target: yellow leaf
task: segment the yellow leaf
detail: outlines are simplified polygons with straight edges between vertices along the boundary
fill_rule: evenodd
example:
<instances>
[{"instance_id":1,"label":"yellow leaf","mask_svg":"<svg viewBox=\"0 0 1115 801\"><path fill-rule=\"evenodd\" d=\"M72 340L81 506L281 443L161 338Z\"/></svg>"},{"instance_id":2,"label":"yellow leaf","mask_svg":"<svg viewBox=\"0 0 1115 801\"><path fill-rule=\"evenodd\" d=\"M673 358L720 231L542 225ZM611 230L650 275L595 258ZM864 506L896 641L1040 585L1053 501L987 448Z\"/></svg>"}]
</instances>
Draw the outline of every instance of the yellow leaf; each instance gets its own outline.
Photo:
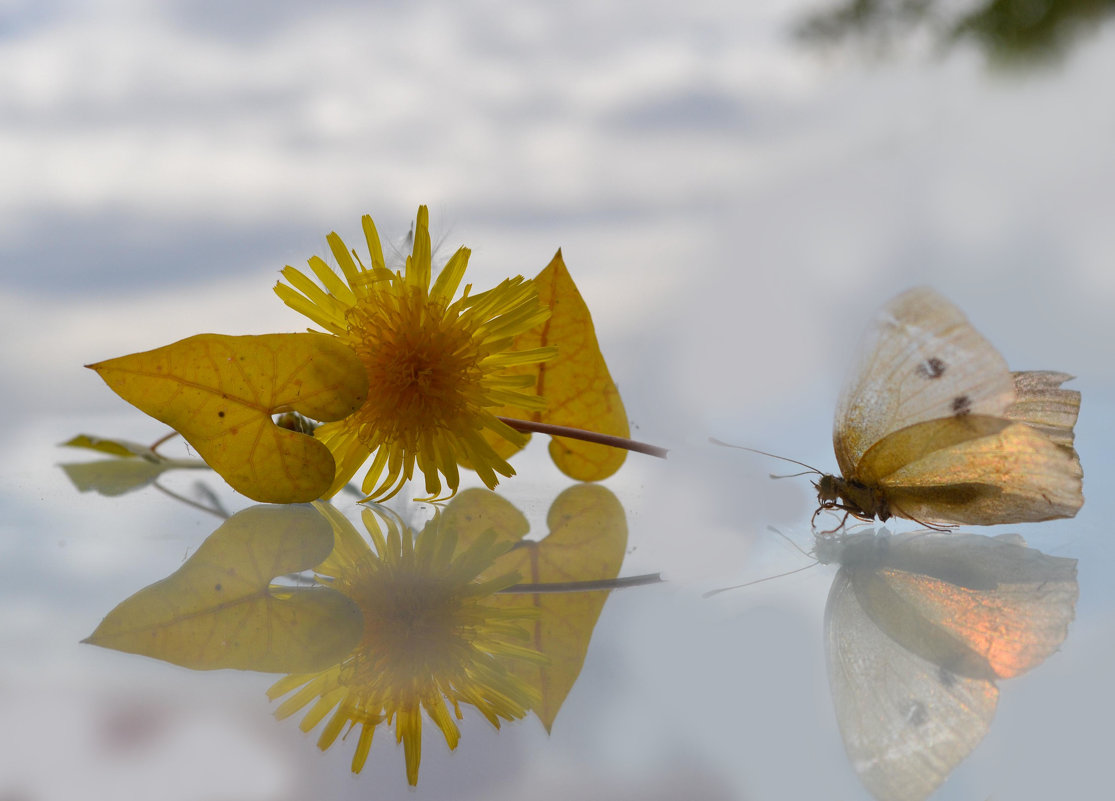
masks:
<instances>
[{"instance_id":1,"label":"yellow leaf","mask_svg":"<svg viewBox=\"0 0 1115 801\"><path fill-rule=\"evenodd\" d=\"M324 587L280 587L269 584L273 577L314 567L330 553L333 542L332 527L314 508L302 506L279 507L255 506L237 513L216 530L177 572L129 597L108 614L86 642L111 649L144 655L198 670L225 668L296 673L322 670L342 660L361 639L363 624L359 609L342 594Z\"/></svg>"},{"instance_id":2,"label":"yellow leaf","mask_svg":"<svg viewBox=\"0 0 1115 801\"><path fill-rule=\"evenodd\" d=\"M600 485L580 484L565 490L553 503L548 514L549 535L540 542L524 541L496 561L493 571L518 570L524 583L541 584L610 580L617 576L625 555L627 536L626 520L622 505L610 491ZM542 700L534 710L548 731L581 670L593 631L609 591L590 591L532 594L533 603L540 613L532 628L532 646L549 659L549 665L515 664L510 669L539 690ZM510 593L497 596L492 601L508 607L522 606L524 594Z\"/></svg>"},{"instance_id":3,"label":"yellow leaf","mask_svg":"<svg viewBox=\"0 0 1115 801\"><path fill-rule=\"evenodd\" d=\"M311 436L277 426L271 415L294 410L319 421L342 420L361 406L367 394L366 373L357 355L333 336L313 333L234 337L204 333L164 347L90 365L116 393L145 412L176 429L233 488L254 500L273 503L306 502L320 497L332 484L336 467L327 447Z\"/></svg>"},{"instance_id":4,"label":"yellow leaf","mask_svg":"<svg viewBox=\"0 0 1115 801\"><path fill-rule=\"evenodd\" d=\"M600 350L589 310L567 270L559 249L550 264L533 280L541 302L552 309L550 320L515 338L515 351L553 345L558 348L558 355L545 362L516 368L517 373L534 376L534 391L545 398L547 408L541 413L507 405L495 413L501 416L567 426L627 438L630 430L624 406ZM567 475L579 481L599 481L615 473L624 462L627 452L622 449L558 437L551 440L550 453L556 465ZM504 459L518 449L505 439L492 436L488 440Z\"/></svg>"},{"instance_id":5,"label":"yellow leaf","mask_svg":"<svg viewBox=\"0 0 1115 801\"><path fill-rule=\"evenodd\" d=\"M493 530L497 535L496 542L505 541L518 542L529 530L529 524L523 513L502 497L488 490L474 488L460 492L431 523L444 531L452 531L456 537L456 553L466 551L481 535Z\"/></svg>"}]
</instances>

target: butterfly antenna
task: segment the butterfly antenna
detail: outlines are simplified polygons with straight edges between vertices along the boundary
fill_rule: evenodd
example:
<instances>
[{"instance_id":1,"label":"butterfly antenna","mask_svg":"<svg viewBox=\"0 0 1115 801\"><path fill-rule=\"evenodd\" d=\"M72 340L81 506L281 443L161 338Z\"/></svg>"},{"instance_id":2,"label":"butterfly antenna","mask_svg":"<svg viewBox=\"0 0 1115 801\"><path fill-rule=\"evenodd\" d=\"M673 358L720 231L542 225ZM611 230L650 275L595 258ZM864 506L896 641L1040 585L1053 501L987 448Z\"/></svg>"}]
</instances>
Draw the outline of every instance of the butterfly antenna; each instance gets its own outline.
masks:
<instances>
[{"instance_id":1,"label":"butterfly antenna","mask_svg":"<svg viewBox=\"0 0 1115 801\"><path fill-rule=\"evenodd\" d=\"M808 472L815 473L819 475L825 475L822 471L812 466L794 459L747 447L724 442L715 438L710 437L708 442L720 446L738 449L781 460L793 463L805 468ZM781 476L772 476L772 478L777 478Z\"/></svg>"},{"instance_id":2,"label":"butterfly antenna","mask_svg":"<svg viewBox=\"0 0 1115 801\"><path fill-rule=\"evenodd\" d=\"M810 472L816 472L814 471L804 471L799 473L791 474L769 474L769 478L773 479L794 478L810 474Z\"/></svg>"},{"instance_id":3,"label":"butterfly antenna","mask_svg":"<svg viewBox=\"0 0 1115 801\"><path fill-rule=\"evenodd\" d=\"M815 567L819 562L814 561L810 564L790 571L758 579L740 584L716 589L707 592L702 595L703 598L708 598L727 591L744 588L775 579L781 578L790 575Z\"/></svg>"},{"instance_id":4,"label":"butterfly antenna","mask_svg":"<svg viewBox=\"0 0 1115 801\"><path fill-rule=\"evenodd\" d=\"M804 556L809 559L814 559L813 554L804 550L795 542L792 539L776 528L772 526L768 526L767 529L785 540L787 543Z\"/></svg>"},{"instance_id":5,"label":"butterfly antenna","mask_svg":"<svg viewBox=\"0 0 1115 801\"><path fill-rule=\"evenodd\" d=\"M812 561L808 565L786 572L758 579L741 584L717 589L704 593L702 597L707 598L726 591L743 588L774 579L783 577L806 570L815 566L820 562L811 554L803 549L789 537L773 526L768 526L767 529L782 538L801 554Z\"/></svg>"}]
</instances>

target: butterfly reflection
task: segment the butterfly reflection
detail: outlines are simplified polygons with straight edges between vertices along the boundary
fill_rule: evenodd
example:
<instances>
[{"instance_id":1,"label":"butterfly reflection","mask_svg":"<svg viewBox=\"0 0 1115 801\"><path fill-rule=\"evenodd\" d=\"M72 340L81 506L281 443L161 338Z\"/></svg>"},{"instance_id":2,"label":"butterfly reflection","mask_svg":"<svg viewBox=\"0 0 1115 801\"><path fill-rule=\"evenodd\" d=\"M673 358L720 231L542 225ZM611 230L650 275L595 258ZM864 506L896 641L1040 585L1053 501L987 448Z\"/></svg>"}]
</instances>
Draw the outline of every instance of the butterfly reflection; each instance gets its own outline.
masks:
<instances>
[{"instance_id":1,"label":"butterfly reflection","mask_svg":"<svg viewBox=\"0 0 1115 801\"><path fill-rule=\"evenodd\" d=\"M1017 676L1039 665L1064 642L1077 599L1076 560L1050 556L1025 546L1020 537L1009 535L994 538L970 534L917 533L897 536L865 534L818 540L818 559L842 564L827 599L824 625L829 678L838 725L850 760L865 787L880 801L923 799L932 793L978 744L990 727L998 699L997 680Z\"/></svg>"}]
</instances>

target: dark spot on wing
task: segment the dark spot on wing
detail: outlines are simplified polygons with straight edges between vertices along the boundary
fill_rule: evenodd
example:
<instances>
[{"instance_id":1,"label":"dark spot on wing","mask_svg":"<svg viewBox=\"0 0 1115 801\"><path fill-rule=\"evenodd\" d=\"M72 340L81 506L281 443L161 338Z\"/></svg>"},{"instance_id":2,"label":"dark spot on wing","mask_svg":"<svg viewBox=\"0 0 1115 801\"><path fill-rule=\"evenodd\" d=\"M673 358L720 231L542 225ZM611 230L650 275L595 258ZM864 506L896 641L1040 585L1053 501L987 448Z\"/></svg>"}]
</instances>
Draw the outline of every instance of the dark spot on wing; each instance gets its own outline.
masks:
<instances>
[{"instance_id":1,"label":"dark spot on wing","mask_svg":"<svg viewBox=\"0 0 1115 801\"><path fill-rule=\"evenodd\" d=\"M938 672L938 679L942 686L946 687L950 687L954 685L956 681L956 678L953 673L943 667L941 667Z\"/></svg>"},{"instance_id":2,"label":"dark spot on wing","mask_svg":"<svg viewBox=\"0 0 1115 801\"><path fill-rule=\"evenodd\" d=\"M909 725L915 727L919 727L928 722L929 716L927 708L922 702L915 700L910 700L907 704L904 713L904 718Z\"/></svg>"},{"instance_id":3,"label":"dark spot on wing","mask_svg":"<svg viewBox=\"0 0 1115 801\"><path fill-rule=\"evenodd\" d=\"M954 415L959 417L971 413L971 402L969 396L963 395L953 399L951 406Z\"/></svg>"},{"instance_id":4,"label":"dark spot on wing","mask_svg":"<svg viewBox=\"0 0 1115 801\"><path fill-rule=\"evenodd\" d=\"M940 377L945 372L946 366L942 360L936 357L932 357L918 365L916 369L917 374L928 379L935 379Z\"/></svg>"}]
</instances>

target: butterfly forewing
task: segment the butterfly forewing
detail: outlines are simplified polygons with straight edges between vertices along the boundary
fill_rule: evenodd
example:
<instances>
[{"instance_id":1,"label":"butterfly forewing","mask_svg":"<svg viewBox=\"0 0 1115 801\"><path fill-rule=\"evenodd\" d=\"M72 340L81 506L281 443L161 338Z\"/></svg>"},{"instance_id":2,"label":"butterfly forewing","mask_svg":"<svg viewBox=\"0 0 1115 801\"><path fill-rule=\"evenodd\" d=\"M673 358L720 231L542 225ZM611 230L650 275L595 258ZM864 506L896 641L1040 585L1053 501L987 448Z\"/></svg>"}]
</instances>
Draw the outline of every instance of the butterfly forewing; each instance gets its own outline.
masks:
<instances>
[{"instance_id":1,"label":"butterfly forewing","mask_svg":"<svg viewBox=\"0 0 1115 801\"><path fill-rule=\"evenodd\" d=\"M930 288L916 288L900 295L881 310L860 346L859 362L837 405L834 429L834 450L844 478L858 479L857 466L865 453L888 434L924 421L969 414L1001 417L1014 400L1014 381L1004 359L968 322L962 312Z\"/></svg>"},{"instance_id":2,"label":"butterfly forewing","mask_svg":"<svg viewBox=\"0 0 1115 801\"><path fill-rule=\"evenodd\" d=\"M864 785L881 801L918 801L927 797L976 746L991 725L999 694L994 682L950 674L938 666L897 644L872 621L860 604L848 570L839 571L829 594L825 617L826 648L830 685L838 724L848 757Z\"/></svg>"}]
</instances>

